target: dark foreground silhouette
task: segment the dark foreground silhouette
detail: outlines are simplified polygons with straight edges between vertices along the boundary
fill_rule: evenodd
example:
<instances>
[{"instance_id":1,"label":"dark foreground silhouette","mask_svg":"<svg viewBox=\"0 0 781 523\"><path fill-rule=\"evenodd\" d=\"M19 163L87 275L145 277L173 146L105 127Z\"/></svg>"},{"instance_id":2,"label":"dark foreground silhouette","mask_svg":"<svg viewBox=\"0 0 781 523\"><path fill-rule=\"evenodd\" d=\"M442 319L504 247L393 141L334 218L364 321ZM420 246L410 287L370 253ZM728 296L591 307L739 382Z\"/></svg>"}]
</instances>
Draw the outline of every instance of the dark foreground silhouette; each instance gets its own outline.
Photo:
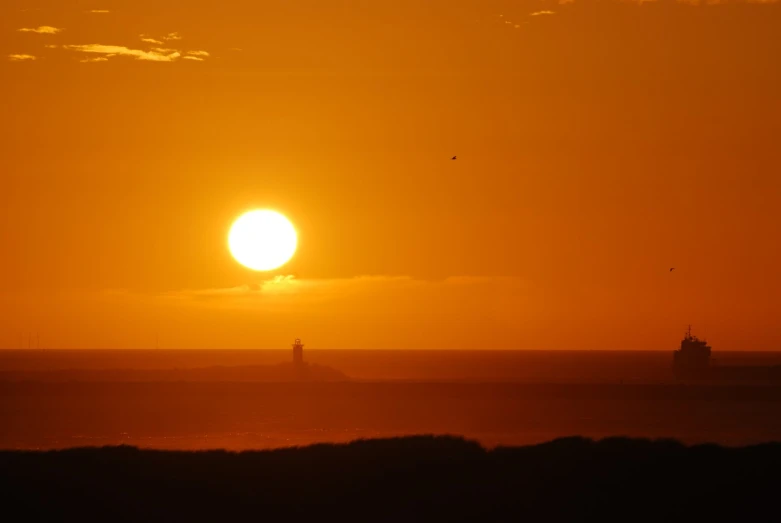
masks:
<instances>
[{"instance_id":1,"label":"dark foreground silhouette","mask_svg":"<svg viewBox=\"0 0 781 523\"><path fill-rule=\"evenodd\" d=\"M180 452L141 450L131 447L86 448L43 452L0 452L0 495L4 514L17 514L16 520L133 521L478 521L612 520L635 521L711 520L754 521L771 520L778 515L777 496L781 482L781 443L729 449L712 445L688 447L674 441L613 438L596 442L581 438L567 438L536 446L486 450L477 444L457 438L422 436L256 452L229 453L224 451Z\"/></svg>"}]
</instances>

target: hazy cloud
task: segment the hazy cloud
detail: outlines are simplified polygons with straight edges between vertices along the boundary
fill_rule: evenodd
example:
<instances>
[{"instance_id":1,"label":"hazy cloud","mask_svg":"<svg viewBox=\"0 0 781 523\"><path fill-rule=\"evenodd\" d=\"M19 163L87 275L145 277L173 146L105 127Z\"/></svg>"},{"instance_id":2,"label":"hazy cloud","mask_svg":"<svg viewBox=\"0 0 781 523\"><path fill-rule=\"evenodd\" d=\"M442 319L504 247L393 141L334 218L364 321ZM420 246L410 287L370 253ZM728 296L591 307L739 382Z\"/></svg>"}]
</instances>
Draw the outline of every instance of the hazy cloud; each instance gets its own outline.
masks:
<instances>
[{"instance_id":1,"label":"hazy cloud","mask_svg":"<svg viewBox=\"0 0 781 523\"><path fill-rule=\"evenodd\" d=\"M37 57L32 55L26 54L12 54L7 56L10 61L32 61L37 60Z\"/></svg>"},{"instance_id":2,"label":"hazy cloud","mask_svg":"<svg viewBox=\"0 0 781 523\"><path fill-rule=\"evenodd\" d=\"M197 61L204 61L204 59L196 56L183 56L185 57L181 57L186 60Z\"/></svg>"},{"instance_id":3,"label":"hazy cloud","mask_svg":"<svg viewBox=\"0 0 781 523\"><path fill-rule=\"evenodd\" d=\"M140 346L139 332L156 332L162 324L168 345L197 348L210 346L247 347L301 332L322 346L338 346L369 343L369 336L378 338L369 348L411 347L472 348L507 348L534 344L519 336L520 329L543 324L548 314L550 301L535 300L540 291L520 278L462 277L428 280L405 276L380 275L349 278L308 279L291 276L259 277L235 287L157 292L134 289L78 290L61 294L26 292L22 299L36 315L36 319L61 317L63 307L69 310L68 326L63 325L62 345L96 344L113 347ZM95 317L101 322L103 339L95 339ZM501 333L487 339L486 332ZM0 314L7 302L0 301Z\"/></svg>"},{"instance_id":4,"label":"hazy cloud","mask_svg":"<svg viewBox=\"0 0 781 523\"><path fill-rule=\"evenodd\" d=\"M529 16L533 16L550 15L554 15L556 11L546 10L542 10L544 11L539 11L531 13L530 14Z\"/></svg>"},{"instance_id":5,"label":"hazy cloud","mask_svg":"<svg viewBox=\"0 0 781 523\"><path fill-rule=\"evenodd\" d=\"M206 51L201 50L198 50L194 51L189 51L185 54L192 56L209 57L210 55L211 54Z\"/></svg>"},{"instance_id":6,"label":"hazy cloud","mask_svg":"<svg viewBox=\"0 0 781 523\"><path fill-rule=\"evenodd\" d=\"M173 32L161 38L167 41L177 41L182 39L181 34L180 36L178 32Z\"/></svg>"},{"instance_id":7,"label":"hazy cloud","mask_svg":"<svg viewBox=\"0 0 781 523\"><path fill-rule=\"evenodd\" d=\"M441 280L427 280L417 279L407 276L360 276L352 278L334 279L299 279L292 275L282 276L281 275L257 283L227 288L173 291L161 294L162 298L183 302L204 303L242 308L268 305L273 298L274 303L286 303L290 300L296 303L326 302L332 300L343 300L358 296L381 296L391 294L414 295L423 290L454 289L481 286L500 286L504 290L521 289L525 287L525 283L518 278L480 277L469 276L451 277Z\"/></svg>"},{"instance_id":8,"label":"hazy cloud","mask_svg":"<svg viewBox=\"0 0 781 523\"><path fill-rule=\"evenodd\" d=\"M176 60L182 55L178 52L174 52L169 54L158 53L153 51L147 51L120 46L96 44L90 44L86 45L63 45L62 48L78 52L100 54L108 56L118 55L121 56L130 56L138 60L161 62L171 62Z\"/></svg>"},{"instance_id":9,"label":"hazy cloud","mask_svg":"<svg viewBox=\"0 0 781 523\"><path fill-rule=\"evenodd\" d=\"M110 10L96 9L94 10L90 10L86 11L87 13L100 14L105 14L110 13Z\"/></svg>"},{"instance_id":10,"label":"hazy cloud","mask_svg":"<svg viewBox=\"0 0 781 523\"><path fill-rule=\"evenodd\" d=\"M140 35L141 42L142 41L148 43L156 44L160 45L164 43L160 40L145 36L146 35Z\"/></svg>"},{"instance_id":11,"label":"hazy cloud","mask_svg":"<svg viewBox=\"0 0 781 523\"><path fill-rule=\"evenodd\" d=\"M40 26L36 28L21 28L17 30L20 32L30 32L40 34L55 34L59 33L63 31L63 29L50 26Z\"/></svg>"},{"instance_id":12,"label":"hazy cloud","mask_svg":"<svg viewBox=\"0 0 781 523\"><path fill-rule=\"evenodd\" d=\"M342 279L299 279L292 275L280 275L257 283L225 288L201 289L190 289L165 293L163 297L185 300L198 300L225 297L251 298L260 295L274 295L329 294L337 290L343 292L352 288L385 286L393 284L414 285L418 282L407 276L365 276Z\"/></svg>"},{"instance_id":13,"label":"hazy cloud","mask_svg":"<svg viewBox=\"0 0 781 523\"><path fill-rule=\"evenodd\" d=\"M115 55L108 55L106 56L102 56L80 60L83 64L84 63L107 62L110 59L108 58Z\"/></svg>"}]
</instances>

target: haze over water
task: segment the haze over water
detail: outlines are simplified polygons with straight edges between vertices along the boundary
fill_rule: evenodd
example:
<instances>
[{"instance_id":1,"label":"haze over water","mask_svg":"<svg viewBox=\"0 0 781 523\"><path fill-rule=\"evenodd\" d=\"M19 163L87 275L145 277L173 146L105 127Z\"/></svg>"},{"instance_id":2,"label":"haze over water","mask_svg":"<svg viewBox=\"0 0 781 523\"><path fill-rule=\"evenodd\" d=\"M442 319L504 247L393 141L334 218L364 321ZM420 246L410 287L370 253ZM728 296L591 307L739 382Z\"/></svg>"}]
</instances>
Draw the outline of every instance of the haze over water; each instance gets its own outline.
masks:
<instances>
[{"instance_id":1,"label":"haze over water","mask_svg":"<svg viewBox=\"0 0 781 523\"><path fill-rule=\"evenodd\" d=\"M359 380L409 380L430 381L453 380L570 383L607 383L611 382L668 383L672 381L672 351L515 351L375 350L305 349L305 359L312 363L336 368L351 378ZM221 366L273 365L291 360L290 350L196 350L176 349L142 350L0 350L0 372L83 370L155 370L188 369ZM752 352L720 351L714 353L714 364L733 365L768 365L781 364L781 352Z\"/></svg>"}]
</instances>

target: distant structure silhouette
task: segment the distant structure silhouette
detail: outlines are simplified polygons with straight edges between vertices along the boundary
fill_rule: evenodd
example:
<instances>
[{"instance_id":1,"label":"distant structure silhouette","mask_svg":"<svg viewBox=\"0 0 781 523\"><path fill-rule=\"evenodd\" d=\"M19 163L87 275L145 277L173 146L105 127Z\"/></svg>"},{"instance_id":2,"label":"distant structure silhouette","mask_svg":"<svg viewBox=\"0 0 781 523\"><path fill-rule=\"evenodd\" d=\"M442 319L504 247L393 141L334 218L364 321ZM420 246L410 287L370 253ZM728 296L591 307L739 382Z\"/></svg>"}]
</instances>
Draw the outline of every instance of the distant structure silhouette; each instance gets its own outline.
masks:
<instances>
[{"instance_id":1,"label":"distant structure silhouette","mask_svg":"<svg viewBox=\"0 0 781 523\"><path fill-rule=\"evenodd\" d=\"M706 341L693 335L690 325L680 345L680 349L673 351L673 367L674 375L678 379L727 383L759 383L776 385L781 385L781 365L712 365L711 358L711 348Z\"/></svg>"},{"instance_id":2,"label":"distant structure silhouette","mask_svg":"<svg viewBox=\"0 0 781 523\"><path fill-rule=\"evenodd\" d=\"M691 334L691 325L689 325L686 333L680 345L680 349L674 352L674 367L678 375L695 372L700 372L708 367L711 355L711 348L705 340L701 340Z\"/></svg>"},{"instance_id":3,"label":"distant structure silhouette","mask_svg":"<svg viewBox=\"0 0 781 523\"><path fill-rule=\"evenodd\" d=\"M292 346L293 350L293 361L294 365L299 366L303 366L303 345L300 339L296 338Z\"/></svg>"}]
</instances>

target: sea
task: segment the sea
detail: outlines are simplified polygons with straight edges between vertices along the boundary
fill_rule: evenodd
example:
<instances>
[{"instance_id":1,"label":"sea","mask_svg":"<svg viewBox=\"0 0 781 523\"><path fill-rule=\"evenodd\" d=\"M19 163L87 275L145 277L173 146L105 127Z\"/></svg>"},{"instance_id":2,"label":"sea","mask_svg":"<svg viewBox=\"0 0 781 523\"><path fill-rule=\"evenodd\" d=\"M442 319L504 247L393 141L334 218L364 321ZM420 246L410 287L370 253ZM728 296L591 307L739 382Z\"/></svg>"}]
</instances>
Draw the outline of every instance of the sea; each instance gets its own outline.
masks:
<instances>
[{"instance_id":1,"label":"sea","mask_svg":"<svg viewBox=\"0 0 781 523\"><path fill-rule=\"evenodd\" d=\"M127 445L149 448L191 450L221 448L229 450L263 449L418 434L452 434L475 440L488 447L535 444L567 436L671 438L690 444L748 445L781 440L781 387L758 385L717 385L677 383L671 375L671 351L449 351L305 349L305 359L309 364L331 367L350 377L348 381L327 383L154 381L49 380L51 372L122 370L171 370L274 365L291 361L292 352L276 350L6 350L0 351L0 449L54 449L86 446ZM781 365L780 352L714 352L715 365Z\"/></svg>"}]
</instances>

